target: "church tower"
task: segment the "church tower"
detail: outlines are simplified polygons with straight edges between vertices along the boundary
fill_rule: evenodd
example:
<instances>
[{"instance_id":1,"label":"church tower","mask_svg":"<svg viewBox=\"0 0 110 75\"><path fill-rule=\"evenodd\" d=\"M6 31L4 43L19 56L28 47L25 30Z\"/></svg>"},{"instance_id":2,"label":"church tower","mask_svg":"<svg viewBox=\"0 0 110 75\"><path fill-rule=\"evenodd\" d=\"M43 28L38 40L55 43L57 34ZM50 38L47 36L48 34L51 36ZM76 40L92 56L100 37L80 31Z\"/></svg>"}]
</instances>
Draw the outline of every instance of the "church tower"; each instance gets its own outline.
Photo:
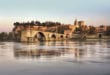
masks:
<instances>
[{"instance_id":1,"label":"church tower","mask_svg":"<svg viewBox=\"0 0 110 75\"><path fill-rule=\"evenodd\" d=\"M74 25L78 25L78 23L77 18L76 20L75 18Z\"/></svg>"}]
</instances>

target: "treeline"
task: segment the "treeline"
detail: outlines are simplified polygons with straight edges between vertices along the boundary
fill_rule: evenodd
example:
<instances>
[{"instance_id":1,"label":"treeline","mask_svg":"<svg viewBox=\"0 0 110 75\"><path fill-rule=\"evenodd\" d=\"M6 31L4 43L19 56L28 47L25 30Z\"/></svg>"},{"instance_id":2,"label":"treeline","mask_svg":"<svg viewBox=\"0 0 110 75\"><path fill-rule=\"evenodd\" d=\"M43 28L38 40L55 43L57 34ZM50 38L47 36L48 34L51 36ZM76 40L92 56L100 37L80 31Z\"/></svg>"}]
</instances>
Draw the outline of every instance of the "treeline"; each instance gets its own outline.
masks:
<instances>
[{"instance_id":1,"label":"treeline","mask_svg":"<svg viewBox=\"0 0 110 75\"><path fill-rule=\"evenodd\" d=\"M57 26L62 24L59 22L53 22L49 21L41 23L40 21L32 21L30 22L22 22L24 23L16 22L15 21L14 26L20 26L18 25L29 26L29 25L32 26L50 26L48 27L53 26Z\"/></svg>"},{"instance_id":2,"label":"treeline","mask_svg":"<svg viewBox=\"0 0 110 75\"><path fill-rule=\"evenodd\" d=\"M0 41L13 41L14 39L13 33L12 32L6 33L8 32L1 32L0 35Z\"/></svg>"}]
</instances>

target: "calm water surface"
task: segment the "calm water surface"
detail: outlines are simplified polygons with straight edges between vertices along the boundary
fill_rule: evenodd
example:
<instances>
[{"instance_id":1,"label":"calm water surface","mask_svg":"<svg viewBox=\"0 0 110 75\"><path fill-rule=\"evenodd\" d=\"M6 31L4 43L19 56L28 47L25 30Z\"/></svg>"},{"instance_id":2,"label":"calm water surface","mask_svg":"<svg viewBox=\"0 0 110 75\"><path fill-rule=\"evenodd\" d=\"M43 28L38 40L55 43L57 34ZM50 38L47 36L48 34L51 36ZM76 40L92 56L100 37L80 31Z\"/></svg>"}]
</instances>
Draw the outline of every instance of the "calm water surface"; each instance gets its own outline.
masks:
<instances>
[{"instance_id":1,"label":"calm water surface","mask_svg":"<svg viewBox=\"0 0 110 75\"><path fill-rule=\"evenodd\" d=\"M49 42L33 43L29 44L25 43L5 42L0 42L0 75L110 75L110 42L104 41L88 41L84 42L74 41L72 42L66 41L64 42Z\"/></svg>"}]
</instances>

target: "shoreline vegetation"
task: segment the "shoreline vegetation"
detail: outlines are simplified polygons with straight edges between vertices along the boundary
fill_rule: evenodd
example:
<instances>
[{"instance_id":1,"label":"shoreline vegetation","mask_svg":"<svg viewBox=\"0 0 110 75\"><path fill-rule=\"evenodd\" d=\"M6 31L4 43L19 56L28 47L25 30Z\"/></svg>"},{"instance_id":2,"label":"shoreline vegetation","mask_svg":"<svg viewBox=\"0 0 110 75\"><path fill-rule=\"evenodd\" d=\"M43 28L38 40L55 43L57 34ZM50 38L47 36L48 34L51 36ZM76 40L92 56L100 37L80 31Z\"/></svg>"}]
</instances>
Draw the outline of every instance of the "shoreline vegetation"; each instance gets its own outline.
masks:
<instances>
[{"instance_id":1,"label":"shoreline vegetation","mask_svg":"<svg viewBox=\"0 0 110 75\"><path fill-rule=\"evenodd\" d=\"M1 42L8 41L14 41L14 37L13 32L1 32L0 35L0 40Z\"/></svg>"}]
</instances>

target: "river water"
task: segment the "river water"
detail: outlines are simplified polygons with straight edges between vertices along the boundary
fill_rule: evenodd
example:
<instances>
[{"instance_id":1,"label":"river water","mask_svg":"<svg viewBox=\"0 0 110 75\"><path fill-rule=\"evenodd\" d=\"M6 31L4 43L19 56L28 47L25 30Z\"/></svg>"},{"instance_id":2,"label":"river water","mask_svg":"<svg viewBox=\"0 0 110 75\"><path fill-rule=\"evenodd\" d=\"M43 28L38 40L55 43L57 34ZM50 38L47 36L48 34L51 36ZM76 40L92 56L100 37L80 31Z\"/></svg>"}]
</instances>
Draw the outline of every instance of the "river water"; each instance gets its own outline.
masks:
<instances>
[{"instance_id":1,"label":"river water","mask_svg":"<svg viewBox=\"0 0 110 75\"><path fill-rule=\"evenodd\" d=\"M110 41L106 41L100 40L102 41L98 41L92 40L94 41L81 41L83 42L75 41L69 41L49 42L31 43L25 43L7 42L0 42L0 75L110 75Z\"/></svg>"}]
</instances>

